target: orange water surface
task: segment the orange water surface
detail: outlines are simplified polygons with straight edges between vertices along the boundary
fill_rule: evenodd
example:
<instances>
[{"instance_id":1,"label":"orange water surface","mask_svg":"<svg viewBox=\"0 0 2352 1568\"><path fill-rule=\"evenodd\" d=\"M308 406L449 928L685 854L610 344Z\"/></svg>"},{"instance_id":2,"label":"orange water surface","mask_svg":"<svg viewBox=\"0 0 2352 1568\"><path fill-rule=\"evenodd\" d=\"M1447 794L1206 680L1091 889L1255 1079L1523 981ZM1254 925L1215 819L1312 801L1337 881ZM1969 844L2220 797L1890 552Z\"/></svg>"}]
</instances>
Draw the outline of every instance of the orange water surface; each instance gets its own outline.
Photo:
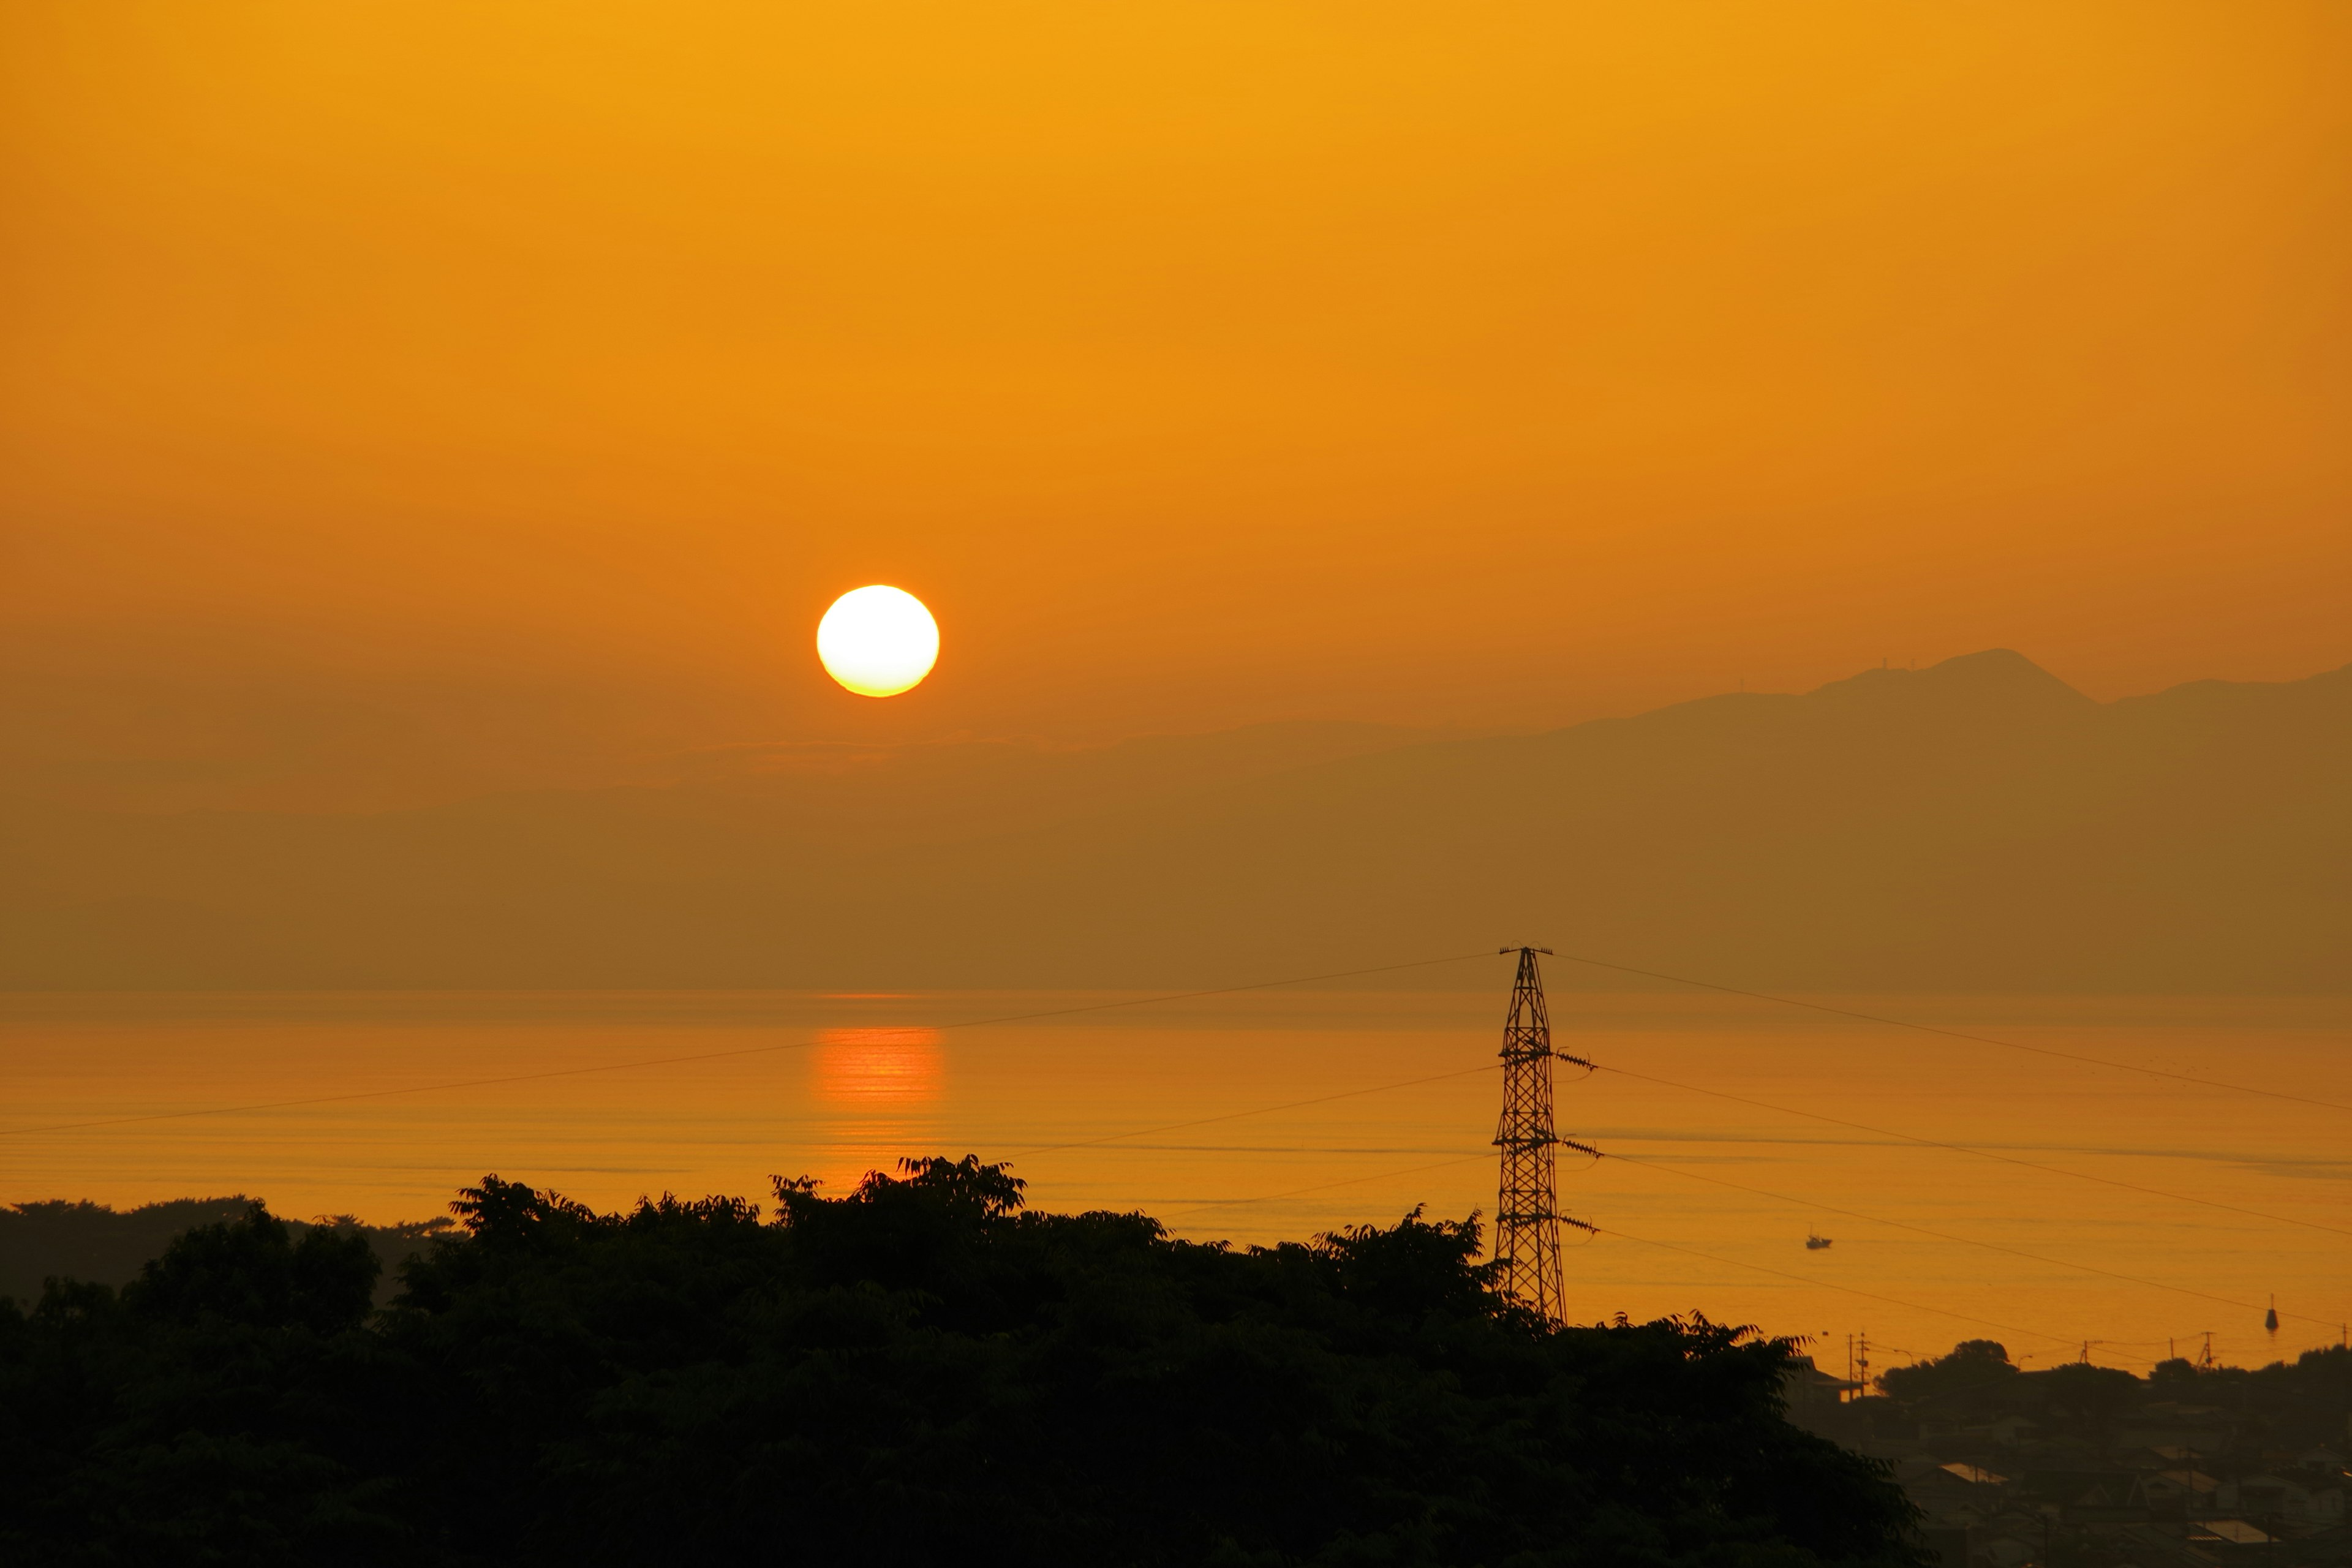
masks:
<instances>
[{"instance_id":1,"label":"orange water surface","mask_svg":"<svg viewBox=\"0 0 2352 1568\"><path fill-rule=\"evenodd\" d=\"M1454 1217L1493 1206L1500 994L1371 990L1196 999L981 1025L973 1021L1129 1000L1110 994L629 994L0 997L0 1201L84 1196L121 1206L169 1197L251 1194L285 1214L415 1219L441 1212L456 1186L492 1171L610 1207L660 1191L765 1194L771 1174L815 1174L836 1191L908 1152L1012 1159L1038 1207L1146 1209L1181 1236L1259 1243L1395 1216L1416 1204ZM1692 1312L1818 1338L1823 1362L1843 1370L1847 1334L1866 1333L1879 1368L1987 1335L2032 1365L2080 1356L2140 1369L2175 1347L2250 1364L2338 1340L2352 1301L2352 1001L1851 997L1838 1004L2035 1047L2309 1097L2282 1100L1727 997L1561 993L1552 998L1558 1043L1605 1069L1559 1083L1560 1128L1605 1156L1562 1155L1560 1206L1602 1232L1569 1250L1569 1296L1580 1318ZM2262 1311L2275 1295L2282 1329L2265 1333Z\"/></svg>"}]
</instances>

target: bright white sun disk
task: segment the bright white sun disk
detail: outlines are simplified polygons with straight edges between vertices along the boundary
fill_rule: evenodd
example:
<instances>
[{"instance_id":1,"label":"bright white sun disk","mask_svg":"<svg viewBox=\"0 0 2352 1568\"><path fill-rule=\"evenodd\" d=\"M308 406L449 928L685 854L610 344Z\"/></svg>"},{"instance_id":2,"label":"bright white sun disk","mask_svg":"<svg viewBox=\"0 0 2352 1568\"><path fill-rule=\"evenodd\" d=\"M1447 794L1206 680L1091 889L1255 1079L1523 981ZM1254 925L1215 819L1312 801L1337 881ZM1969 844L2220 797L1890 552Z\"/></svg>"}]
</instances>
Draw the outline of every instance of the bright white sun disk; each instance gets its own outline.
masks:
<instances>
[{"instance_id":1,"label":"bright white sun disk","mask_svg":"<svg viewBox=\"0 0 2352 1568\"><path fill-rule=\"evenodd\" d=\"M820 658L828 674L849 691L870 697L887 697L912 689L927 676L937 660L940 636L935 619L919 600L896 587L877 584L858 588L839 597L822 618L815 636Z\"/></svg>"}]
</instances>

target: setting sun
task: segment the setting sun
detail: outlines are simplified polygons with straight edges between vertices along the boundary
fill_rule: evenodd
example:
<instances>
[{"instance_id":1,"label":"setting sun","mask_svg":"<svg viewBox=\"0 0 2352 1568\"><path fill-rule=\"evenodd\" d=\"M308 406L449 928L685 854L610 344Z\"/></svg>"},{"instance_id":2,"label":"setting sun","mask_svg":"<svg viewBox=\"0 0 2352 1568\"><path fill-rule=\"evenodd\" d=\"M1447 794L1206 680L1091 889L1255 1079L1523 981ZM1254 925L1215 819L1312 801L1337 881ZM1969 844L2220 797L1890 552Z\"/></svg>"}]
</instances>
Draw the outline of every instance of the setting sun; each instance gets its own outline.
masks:
<instances>
[{"instance_id":1,"label":"setting sun","mask_svg":"<svg viewBox=\"0 0 2352 1568\"><path fill-rule=\"evenodd\" d=\"M940 636L935 619L919 600L898 588L877 584L859 588L839 597L819 622L816 643L823 665L835 680L853 693L877 698L899 694L920 683L936 663Z\"/></svg>"}]
</instances>

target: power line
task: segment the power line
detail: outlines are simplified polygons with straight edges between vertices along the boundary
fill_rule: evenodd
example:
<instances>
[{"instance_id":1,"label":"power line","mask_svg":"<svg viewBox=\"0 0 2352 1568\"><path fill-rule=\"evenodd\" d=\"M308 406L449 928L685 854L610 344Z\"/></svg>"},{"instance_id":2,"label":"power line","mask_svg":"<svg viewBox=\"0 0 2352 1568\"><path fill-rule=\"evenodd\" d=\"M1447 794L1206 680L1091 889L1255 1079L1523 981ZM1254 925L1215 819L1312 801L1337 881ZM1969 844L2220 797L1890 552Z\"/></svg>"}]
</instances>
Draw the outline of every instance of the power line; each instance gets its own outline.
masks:
<instances>
[{"instance_id":1,"label":"power line","mask_svg":"<svg viewBox=\"0 0 2352 1568\"><path fill-rule=\"evenodd\" d=\"M1396 973L1494 956L1489 950L1470 952L1222 987L1054 1009L939 1026L942 1030L996 1026L1086 1013L1232 994L1341 979Z\"/></svg>"},{"instance_id":2,"label":"power line","mask_svg":"<svg viewBox=\"0 0 2352 1568\"><path fill-rule=\"evenodd\" d=\"M1586 965L1692 987L1969 1042L2153 1076L2185 1083L2342 1110L2352 1110L2352 1104L2175 1072L2128 1062L2121 1062L1852 1010L1787 996L1738 988L1569 953L1559 953L1560 957Z\"/></svg>"},{"instance_id":3,"label":"power line","mask_svg":"<svg viewBox=\"0 0 2352 1568\"><path fill-rule=\"evenodd\" d=\"M1210 1210L1274 1201L1318 1192L1476 1163L1483 1163L1492 1156L1483 1153L1405 1169L1384 1172L1271 1194L1242 1198L1223 1200L1173 1211L1155 1218L1172 1218Z\"/></svg>"},{"instance_id":4,"label":"power line","mask_svg":"<svg viewBox=\"0 0 2352 1568\"><path fill-rule=\"evenodd\" d=\"M707 1062L805 1048L818 1042L802 1039L723 1050L406 1087L98 1120L31 1128L0 1129L0 1137L83 1130L209 1116L239 1114L414 1094L441 1092L593 1074ZM2039 1163L1970 1146L1955 1144L1688 1084L1619 1068L1602 1066L1600 1069L1675 1089L1905 1142L1990 1159L2051 1174L2068 1176L2177 1202L2187 1202L2272 1222L2345 1235L2352 1232L2315 1222L2275 1215ZM1566 953L1574 962L1649 978L1981 1044L2007 1047L2102 1066L2120 1068L2198 1084L2340 1109L2352 1109L2333 1102L2191 1077L1983 1037L1758 992L1753 992ZM941 1031L993 1026L1098 1012L1246 993L1319 982L1394 973L1491 956L1491 949L1473 952L1214 988L1138 997L961 1021L935 1026ZM2198 1290L2065 1260L2044 1258L2022 1250L1830 1205L1625 1155L1610 1155L1625 1163L1648 1165L1695 1179L1874 1223L1884 1224L1959 1244L1978 1246L2040 1263L2071 1267L2148 1288L2167 1289L2251 1311L2246 1304ZM1018 1152L1014 1158L1088 1147L1301 1108L1441 1081L1493 1070L1483 1066L1277 1104ZM1370 1176L1349 1178L1258 1197L1229 1200L1173 1212L1177 1215L1202 1212L1206 1209L1267 1201L1470 1163L1484 1156L1470 1156ZM1729 1259L1718 1259L1809 1284L1815 1284L1920 1310L1942 1311L1767 1268ZM1632 1239L1705 1257L1713 1256L1617 1232ZM2013 1329L2069 1344L2074 1341L2032 1330ZM1998 1328L2006 1326L1947 1311L1943 1314ZM2289 1313L2309 1322L2320 1321L2305 1314Z\"/></svg>"},{"instance_id":5,"label":"power line","mask_svg":"<svg viewBox=\"0 0 2352 1568\"><path fill-rule=\"evenodd\" d=\"M1853 1218L1895 1226L1958 1244L1977 1246L2037 1262L2072 1267L2144 1287L2171 1290L2250 1311L2249 1305L2201 1291L2086 1265L2049 1258L2018 1249L1780 1194L1634 1157L1604 1152L1600 1157L1643 1165ZM2032 1334L2063 1345L2078 1345L2081 1338L2008 1324L1914 1302L1632 1234L1609 1226L1591 1226L1594 1235L1613 1236L1727 1265L1759 1270L1799 1283L1839 1291L1911 1310L1934 1313L2007 1332ZM1178 1210L1155 1217L1171 1219L1216 1209L1267 1202L1475 1163L1485 1156L1475 1155L1249 1197L1223 1200ZM2311 1323L2322 1321L2304 1314L2290 1314Z\"/></svg>"},{"instance_id":6,"label":"power line","mask_svg":"<svg viewBox=\"0 0 2352 1568\"><path fill-rule=\"evenodd\" d=\"M2256 1310L2248 1304L2190 1289L2147 1279L2067 1260L2051 1258L1974 1238L1947 1234L1897 1220L1850 1211L1813 1200L1774 1192L1696 1173L1669 1163L1613 1152L1603 1153L1570 1140L1561 1141L1580 1151L1628 1163L1643 1165L1739 1190L1868 1222L1889 1225L1964 1245L1978 1246L2042 1263L2079 1268L2147 1287L2179 1291L2245 1310ZM1014 1152L1005 1157L1011 1159L1104 1144L1243 1119L1459 1078L1493 1070L1483 1066L1420 1079L1394 1082L1175 1123L1146 1128L1089 1139ZM2209 1202L2147 1188L1960 1145L1948 1144L1832 1118L1816 1118L1881 1136L2000 1160L2051 1173L2074 1177L2190 1202ZM1612 1071L1692 1092L1735 1100L1741 1103L1801 1116L1815 1114L1633 1072L1601 1064L1595 1070ZM2305 1226L2332 1231L2333 1227L2217 1204L2210 1205L2284 1224ZM1211 1207L1263 1201L1297 1194L1286 1193L1258 1198L1223 1200ZM2333 1320L2325 1321L2298 1313L2289 1313L2306 1321L2336 1327ZM1453 1160L1439 1165L1412 1168L1415 1171L1466 1163ZM1327 1185L1348 1185L1359 1180L1374 1180L1378 1177L1365 1177ZM1324 1189L1318 1187L1297 1190L1301 1193ZM1199 1212L1191 1208L1177 1213Z\"/></svg>"},{"instance_id":7,"label":"power line","mask_svg":"<svg viewBox=\"0 0 2352 1568\"><path fill-rule=\"evenodd\" d=\"M1601 1152L1571 1142L1570 1146L1593 1155L1596 1159L1604 1157L1616 1158L1627 1163L1647 1166L1655 1163L1655 1168L1665 1170L1672 1173L1689 1175L1696 1179L1735 1189L1753 1193L1780 1201L1791 1203L1874 1223L1885 1224L1956 1244L1979 1246L1988 1249L2046 1265L2063 1265L2146 1288L2166 1289L2246 1310L2252 1310L2246 1304L2192 1289L2169 1285L2163 1282L2121 1273L2093 1265L2074 1263L2042 1257L2019 1249L1943 1232L1901 1221L1888 1220L1805 1200L1727 1180L1682 1170L1662 1163L1654 1163L1629 1156L1614 1155L1603 1155ZM2143 1070L2158 1076L2202 1084L2208 1087L2239 1089L2246 1092L2289 1100L2303 1100L2309 1097L2276 1094L2272 1091L2254 1089L2241 1086L2189 1078L2186 1075L2168 1073L2159 1069L2137 1068L2132 1064L2121 1064L2107 1062L2070 1053L2016 1045L2012 1042L1972 1036L1958 1031L1946 1030L1931 1026L1914 1025L1903 1020L1887 1019L1843 1009L1801 1002L1760 993L1739 991L1735 988L1712 985L1706 983L1685 980L1680 977L1632 969L1628 966L1614 965L1578 957L1575 961L1671 982L1696 985L1704 988L1786 1005L1810 1008L1837 1015L1895 1026L1915 1028L1921 1031L1965 1040L1973 1043L2014 1048L2108 1067L2125 1067L2133 1070ZM1945 1309L1926 1306L1850 1287L1816 1279L1761 1265L1746 1263L1742 1260L1722 1258L1691 1248L1678 1247L1674 1244L1652 1241L1648 1238L1634 1237L1628 1233L1612 1229L1605 1231L1600 1227L1580 1223L1580 1226L1596 1236L1606 1234L1617 1235L1631 1239L1722 1263L1752 1268L1802 1284L1816 1286L1825 1285L1830 1289L1914 1310L1927 1311L2011 1333L2027 1333L2062 1344L2085 1343L2084 1355L2088 1353L2087 1342L2080 1342L2069 1337L2051 1334L2043 1331L2027 1329L2021 1326L2004 1324ZM1293 1189L1282 1193L1250 1198L1231 1199L1175 1211L1165 1217L1173 1218L1219 1208L1236 1206L1255 1203L1272 1201L1393 1177L1418 1173L1433 1170L1454 1167L1469 1163L1476 1157L1472 1156L1367 1176L1349 1178ZM1834 1118L1815 1118L1871 1132L1877 1136L1896 1138L1907 1142L1953 1150L2002 1160L2051 1173L2082 1176L2082 1173L2066 1171L2063 1168L2039 1165L2035 1163L1958 1145L1941 1144L1934 1141L1868 1127L1864 1124L1842 1121ZM1521 985L1515 989L1512 1016L1515 1024L1519 1016L1518 991L1525 988L1528 971L1533 961L1526 951L1521 951ZM1234 1116L1209 1119L1138 1132L1135 1136L1145 1136L1157 1131L1175 1131L1187 1126L1202 1125L1208 1121L1232 1120ZM2210 1205L2289 1224L2311 1224L2272 1215L2261 1215L2254 1211L2237 1209L2234 1205L2214 1204ZM1670 1080L1649 1079L1649 1075L1627 1072L1625 1076L1644 1079L1668 1086L1688 1089L1703 1093L1717 1094L1720 1091L1695 1089L1695 1086L1674 1084ZM1812 1113L1793 1110L1790 1108L1771 1106L1765 1102L1742 1100L1742 1102L1790 1114L1809 1115ZM2108 1184L2124 1186L2145 1192L2156 1193L2155 1189L2136 1186L2136 1184L2112 1182L2105 1178L2084 1177L2090 1180L2105 1182ZM1319 1097L1315 1100L1294 1102L1297 1104L1319 1103L1328 1100L1350 1097L1347 1095ZM1098 1143L1117 1141L1117 1135L1101 1139L1087 1141L1090 1143ZM1548 1058L1551 1054L1547 1037L1543 1053ZM1591 1068L1598 1065L1573 1058L1578 1063ZM2313 1100L2311 1103L2332 1106L2334 1102ZM1266 1107L1267 1112L1289 1107ZM1602 1068L1599 1070L1614 1070L1623 1072L1627 1069ZM1545 1141L1547 1152L1552 1140L1548 1136ZM1743 1097L1722 1095L1722 1098L1739 1100ZM1349 1091L1353 1095L1379 1090ZM1266 1112L1241 1112L1235 1116L1263 1113ZM2331 1229L2335 1227L2316 1226L2313 1228ZM1466 1074L1450 1074L1446 1077L1466 1076ZM2352 1107L2334 1106L2338 1109L2352 1109ZM2319 1320L2307 1318L2304 1321L2315 1321ZM1546 1133L1549 1131L1547 1118ZM2208 1202L2210 1200L2188 1200ZM1498 1244L1498 1254L1502 1251Z\"/></svg>"},{"instance_id":8,"label":"power line","mask_svg":"<svg viewBox=\"0 0 2352 1568\"><path fill-rule=\"evenodd\" d=\"M1819 1280L1766 1266L1638 1236L1612 1227L1596 1227L1596 1235L1611 1236L1707 1260L1717 1264L1748 1268L1814 1287L1828 1289L1913 1310L1931 1313L2011 1333L2023 1333L2069 1345L2081 1343L2077 1337L2056 1335L2043 1331L2005 1324L1946 1309L1911 1302L1852 1287Z\"/></svg>"},{"instance_id":9,"label":"power line","mask_svg":"<svg viewBox=\"0 0 2352 1568\"><path fill-rule=\"evenodd\" d=\"M1672 1164L1610 1152L1602 1154L1603 1158L1643 1166L1823 1212L1910 1231L1946 1241L1981 1247L2042 1264L2074 1268L2148 1288L2168 1290L2251 1312L2259 1310L2252 1305L2194 1289L2142 1278L2070 1259L2054 1258L1978 1238L1956 1235L1902 1221L1857 1212L1717 1177ZM2284 1314L2332 1328L2338 1323L2298 1313Z\"/></svg>"},{"instance_id":10,"label":"power line","mask_svg":"<svg viewBox=\"0 0 2352 1568\"><path fill-rule=\"evenodd\" d=\"M1013 1152L1007 1159L1091 1147L1126 1140L1218 1123L1446 1080L1496 1070L1492 1066L1485 1065L1413 1079L1384 1084L1171 1124L1100 1136L1096 1138Z\"/></svg>"},{"instance_id":11,"label":"power line","mask_svg":"<svg viewBox=\"0 0 2352 1568\"><path fill-rule=\"evenodd\" d=\"M1801 1284L1839 1291L1908 1310L1931 1313L2010 1333L2028 1334L2063 1345L2079 1345L2082 1338L2004 1323L1944 1309L1912 1302L1697 1249L1639 1236L1610 1226L1589 1226L1595 1236L1614 1237L1724 1265L1754 1269ZM1155 1218L1171 1219L1211 1210L1267 1202L1475 1163L1488 1157L1481 1154L1254 1196L1224 1200L1173 1211Z\"/></svg>"},{"instance_id":12,"label":"power line","mask_svg":"<svg viewBox=\"0 0 2352 1568\"><path fill-rule=\"evenodd\" d=\"M593 1074L729 1059L805 1048L818 1042L801 1039L731 1049L422 1085L54 1124L37 1127L0 1129L0 1137L78 1131L212 1116L245 1114L277 1110L496 1086ZM1233 994L1331 980L1381 974L1495 956L1489 949L1475 952L1202 990L1126 999L950 1023L935 1026L941 1031L1001 1026L1095 1012Z\"/></svg>"},{"instance_id":13,"label":"power line","mask_svg":"<svg viewBox=\"0 0 2352 1568\"><path fill-rule=\"evenodd\" d=\"M1858 1211L1703 1173L1670 1163L1589 1148L1572 1140L1561 1139L1563 1144L1602 1158L1656 1170L1822 1212L1909 1231L1955 1244L1976 1247L2045 1265L2074 1268L2147 1288L2171 1291L2251 1312L2259 1310L2251 1304L2208 1292L2064 1258L2057 1258L1977 1238ZM1434 1078L1377 1086L1308 1100L1292 1102L1075 1143L1020 1152L1007 1158L1097 1144L1260 1114L1436 1081ZM1160 1217L1171 1218L1212 1209L1265 1202L1471 1163L1485 1156L1473 1155L1410 1168L1244 1198L1228 1199L1173 1211ZM2326 1327L2339 1327L2336 1321L2294 1312L2282 1314ZM1467 1076L1456 1072L1441 1078Z\"/></svg>"},{"instance_id":14,"label":"power line","mask_svg":"<svg viewBox=\"0 0 2352 1568\"><path fill-rule=\"evenodd\" d=\"M1676 1081L1617 1067L1601 1067L1596 1069L1775 1112L1804 1118L1926 1146L1955 1152L2178 1202L2194 1204L2279 1224L2323 1231L2340 1236L2352 1236L2351 1230L2290 1216L2284 1216L2113 1178L2044 1164L1993 1151L1952 1143Z\"/></svg>"}]
</instances>

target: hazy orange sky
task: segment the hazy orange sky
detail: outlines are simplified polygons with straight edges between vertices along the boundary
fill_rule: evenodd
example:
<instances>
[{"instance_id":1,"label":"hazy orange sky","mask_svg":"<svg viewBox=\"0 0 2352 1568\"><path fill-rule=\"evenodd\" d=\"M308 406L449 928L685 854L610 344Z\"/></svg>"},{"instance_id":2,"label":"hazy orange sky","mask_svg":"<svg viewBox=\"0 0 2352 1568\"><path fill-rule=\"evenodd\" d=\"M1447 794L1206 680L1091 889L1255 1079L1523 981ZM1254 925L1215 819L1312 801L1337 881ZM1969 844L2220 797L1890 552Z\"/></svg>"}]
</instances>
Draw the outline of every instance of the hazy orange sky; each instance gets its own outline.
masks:
<instances>
[{"instance_id":1,"label":"hazy orange sky","mask_svg":"<svg viewBox=\"0 0 2352 1568\"><path fill-rule=\"evenodd\" d=\"M1872 664L2013 646L2099 697L2206 676L2281 679L2352 659L2352 15L2340 5L1386 4L177 5L16 1L0 11L0 605L7 756L16 762L393 752L487 779L593 774L641 752L746 740L971 733L1086 738L1311 715L1479 726L1556 723L1733 688L1806 686ZM813 658L814 620L839 591L882 580L925 597L946 639L931 681L884 705L838 692Z\"/></svg>"}]
</instances>

